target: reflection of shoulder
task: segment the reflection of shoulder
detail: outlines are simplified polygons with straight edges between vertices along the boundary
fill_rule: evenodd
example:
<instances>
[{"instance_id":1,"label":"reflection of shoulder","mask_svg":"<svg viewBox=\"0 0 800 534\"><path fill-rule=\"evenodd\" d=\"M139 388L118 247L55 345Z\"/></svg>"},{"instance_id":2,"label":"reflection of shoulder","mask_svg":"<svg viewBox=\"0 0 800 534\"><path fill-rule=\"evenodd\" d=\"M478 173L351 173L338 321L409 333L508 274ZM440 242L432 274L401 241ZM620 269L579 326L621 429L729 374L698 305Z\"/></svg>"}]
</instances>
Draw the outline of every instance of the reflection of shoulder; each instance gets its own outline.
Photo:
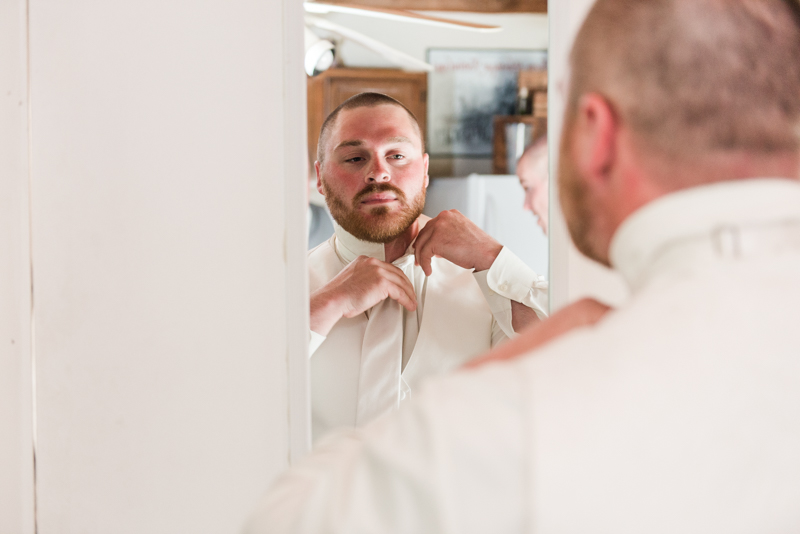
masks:
<instances>
[{"instance_id":1,"label":"reflection of shoulder","mask_svg":"<svg viewBox=\"0 0 800 534\"><path fill-rule=\"evenodd\" d=\"M310 290L313 291L326 283L342 270L343 266L336 253L334 247L333 242L334 236L312 249L308 253L307 262L309 274Z\"/></svg>"},{"instance_id":2,"label":"reflection of shoulder","mask_svg":"<svg viewBox=\"0 0 800 534\"><path fill-rule=\"evenodd\" d=\"M326 240L308 251L308 262L310 266L324 260L327 256L331 255L335 256L335 254L332 241L333 237L329 238L331 239Z\"/></svg>"}]
</instances>

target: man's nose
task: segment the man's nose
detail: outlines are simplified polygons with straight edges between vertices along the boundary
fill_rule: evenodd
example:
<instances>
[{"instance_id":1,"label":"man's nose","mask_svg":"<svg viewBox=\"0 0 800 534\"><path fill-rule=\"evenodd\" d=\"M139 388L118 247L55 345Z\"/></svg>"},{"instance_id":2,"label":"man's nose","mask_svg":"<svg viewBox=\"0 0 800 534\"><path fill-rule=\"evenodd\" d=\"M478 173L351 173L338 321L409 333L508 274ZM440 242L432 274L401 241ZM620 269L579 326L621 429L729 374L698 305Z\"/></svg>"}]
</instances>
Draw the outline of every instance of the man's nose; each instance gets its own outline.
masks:
<instances>
[{"instance_id":1,"label":"man's nose","mask_svg":"<svg viewBox=\"0 0 800 534\"><path fill-rule=\"evenodd\" d=\"M390 181L391 177L390 176L388 164L381 157L376 157L372 159L372 164L366 177L366 181L369 183L380 183Z\"/></svg>"},{"instance_id":2,"label":"man's nose","mask_svg":"<svg viewBox=\"0 0 800 534\"><path fill-rule=\"evenodd\" d=\"M523 210L527 210L533 212L532 200L531 196L532 196L530 193L526 192L523 204Z\"/></svg>"}]
</instances>

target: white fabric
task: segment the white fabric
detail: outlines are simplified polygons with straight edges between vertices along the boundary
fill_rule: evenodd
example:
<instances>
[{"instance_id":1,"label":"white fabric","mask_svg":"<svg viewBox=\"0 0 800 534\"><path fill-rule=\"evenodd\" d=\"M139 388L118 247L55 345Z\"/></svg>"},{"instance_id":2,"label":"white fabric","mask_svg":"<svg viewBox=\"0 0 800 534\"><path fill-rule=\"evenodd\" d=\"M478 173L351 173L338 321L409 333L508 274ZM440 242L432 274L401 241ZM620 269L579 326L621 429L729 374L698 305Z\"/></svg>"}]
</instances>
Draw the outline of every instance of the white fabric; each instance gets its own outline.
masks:
<instances>
[{"instance_id":1,"label":"white fabric","mask_svg":"<svg viewBox=\"0 0 800 534\"><path fill-rule=\"evenodd\" d=\"M474 273L495 316L499 316L504 313L509 314L508 322L510 319L510 312L509 299L518 302L534 310L538 318L542 319L546 318L549 312L549 285L544 276L538 275L508 249L504 247L489 270ZM505 306L509 306L506 311Z\"/></svg>"},{"instance_id":2,"label":"white fabric","mask_svg":"<svg viewBox=\"0 0 800 534\"><path fill-rule=\"evenodd\" d=\"M310 332L312 411L312 434L315 440L336 428L360 425L397 408L400 402L408 399L424 378L452 370L514 335L511 323L511 304L507 298L492 292L485 280L488 273L502 269L502 276L494 275L495 280L513 280L516 286L535 281L539 277L505 249L487 272L474 274L441 258L432 258L432 276L426 277L420 267L414 265L413 247L409 247L404 256L394 262L406 275L414 288L418 305L415 312L409 312L392 300L384 302L360 316L339 321L326 337ZM310 288L312 292L323 286L359 255L385 260L384 245L359 241L337 225L332 239L309 252ZM537 313L546 308L546 302L537 305ZM515 261L520 265L505 266ZM402 325L402 337L397 330Z\"/></svg>"},{"instance_id":3,"label":"white fabric","mask_svg":"<svg viewBox=\"0 0 800 534\"><path fill-rule=\"evenodd\" d=\"M418 329L416 320L404 320L404 313L408 312L399 303L392 299L386 299L369 310L367 323L362 344L362 354L369 354L369 358L362 358L359 377L356 425L362 425L399 407L401 398L402 368L406 353L410 353L404 340L409 336L416 340ZM413 264L413 256L405 256L398 265L405 273ZM404 327L406 323L414 326L410 332Z\"/></svg>"},{"instance_id":4,"label":"white fabric","mask_svg":"<svg viewBox=\"0 0 800 534\"><path fill-rule=\"evenodd\" d=\"M399 305L395 306L389 305L376 306L379 310L394 309L393 315L403 314L401 319L387 319L381 318L378 322L392 325L393 329L396 320L402 321L403 328L402 347L402 369L407 364L416 341L424 309L424 298L426 286L424 272L414 266L413 247L409 246L404 255L392 263L405 273L414 289L418 306L414 312L409 312ZM384 245L362 241L354 237L334 222L334 235L331 239L332 248L341 263L343 268L359 256L373 257L385 262L385 250ZM319 345L311 346L309 354L313 354ZM366 314L368 320L373 310L368 310ZM311 332L323 340L324 336ZM379 315L384 316L387 312L381 311ZM367 343L368 353L371 343ZM309 254L310 259L313 249Z\"/></svg>"},{"instance_id":5,"label":"white fabric","mask_svg":"<svg viewBox=\"0 0 800 534\"><path fill-rule=\"evenodd\" d=\"M613 237L611 261L632 285L631 300L591 328L581 329L522 359L438 379L392 416L324 443L276 484L249 525L247 533L523 533L769 533L800 532L800 207L800 182L786 179L760 179L706 186L663 197L631 216Z\"/></svg>"}]
</instances>

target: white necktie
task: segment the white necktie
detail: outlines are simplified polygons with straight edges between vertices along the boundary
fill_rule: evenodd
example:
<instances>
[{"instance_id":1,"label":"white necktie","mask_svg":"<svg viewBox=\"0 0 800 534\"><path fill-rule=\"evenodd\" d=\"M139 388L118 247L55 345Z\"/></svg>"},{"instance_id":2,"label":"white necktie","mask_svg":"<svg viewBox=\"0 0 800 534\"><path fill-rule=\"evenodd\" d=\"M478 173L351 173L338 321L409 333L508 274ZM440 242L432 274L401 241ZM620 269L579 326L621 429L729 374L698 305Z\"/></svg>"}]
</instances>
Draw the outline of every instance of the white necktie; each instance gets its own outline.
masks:
<instances>
[{"instance_id":1,"label":"white necktie","mask_svg":"<svg viewBox=\"0 0 800 534\"><path fill-rule=\"evenodd\" d=\"M369 318L362 344L357 411L357 426L362 425L398 407L404 389L401 378L403 354L404 326L404 307L393 299L387 298L369 311ZM407 255L393 263L407 275L414 264L414 255Z\"/></svg>"},{"instance_id":2,"label":"white necktie","mask_svg":"<svg viewBox=\"0 0 800 534\"><path fill-rule=\"evenodd\" d=\"M423 309L423 302L419 301L423 296L426 279L420 268L414 266L413 250L410 246L405 255L393 262L410 280L418 297L417 312L406 317L405 309L393 299L388 298L367 312L368 320L362 345L356 420L359 426L397 408L401 400L411 392L401 375L404 356L408 358L417 339L419 328L418 322ZM334 249L345 266L361 255L385 261L384 245L359 240L334 223L336 237Z\"/></svg>"}]
</instances>

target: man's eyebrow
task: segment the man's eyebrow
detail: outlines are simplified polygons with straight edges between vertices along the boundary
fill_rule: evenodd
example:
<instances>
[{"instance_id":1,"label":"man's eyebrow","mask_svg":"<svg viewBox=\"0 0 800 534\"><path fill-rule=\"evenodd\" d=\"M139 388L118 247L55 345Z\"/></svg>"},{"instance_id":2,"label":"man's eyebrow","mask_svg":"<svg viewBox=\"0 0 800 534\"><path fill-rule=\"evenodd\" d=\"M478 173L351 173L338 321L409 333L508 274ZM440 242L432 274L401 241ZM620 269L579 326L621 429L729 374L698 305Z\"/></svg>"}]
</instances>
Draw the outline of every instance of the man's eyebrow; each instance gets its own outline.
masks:
<instances>
[{"instance_id":1,"label":"man's eyebrow","mask_svg":"<svg viewBox=\"0 0 800 534\"><path fill-rule=\"evenodd\" d=\"M337 150L344 147L352 147L359 146L363 145L363 141L359 140L347 140L338 144L333 150Z\"/></svg>"},{"instance_id":2,"label":"man's eyebrow","mask_svg":"<svg viewBox=\"0 0 800 534\"><path fill-rule=\"evenodd\" d=\"M355 139L353 140L346 140L338 144L334 149L334 151L341 148L350 147L356 147L361 146L365 143L361 140ZM396 136L394 137L390 137L385 140L386 143L404 143L413 144L412 140L406 137L402 136Z\"/></svg>"}]
</instances>

